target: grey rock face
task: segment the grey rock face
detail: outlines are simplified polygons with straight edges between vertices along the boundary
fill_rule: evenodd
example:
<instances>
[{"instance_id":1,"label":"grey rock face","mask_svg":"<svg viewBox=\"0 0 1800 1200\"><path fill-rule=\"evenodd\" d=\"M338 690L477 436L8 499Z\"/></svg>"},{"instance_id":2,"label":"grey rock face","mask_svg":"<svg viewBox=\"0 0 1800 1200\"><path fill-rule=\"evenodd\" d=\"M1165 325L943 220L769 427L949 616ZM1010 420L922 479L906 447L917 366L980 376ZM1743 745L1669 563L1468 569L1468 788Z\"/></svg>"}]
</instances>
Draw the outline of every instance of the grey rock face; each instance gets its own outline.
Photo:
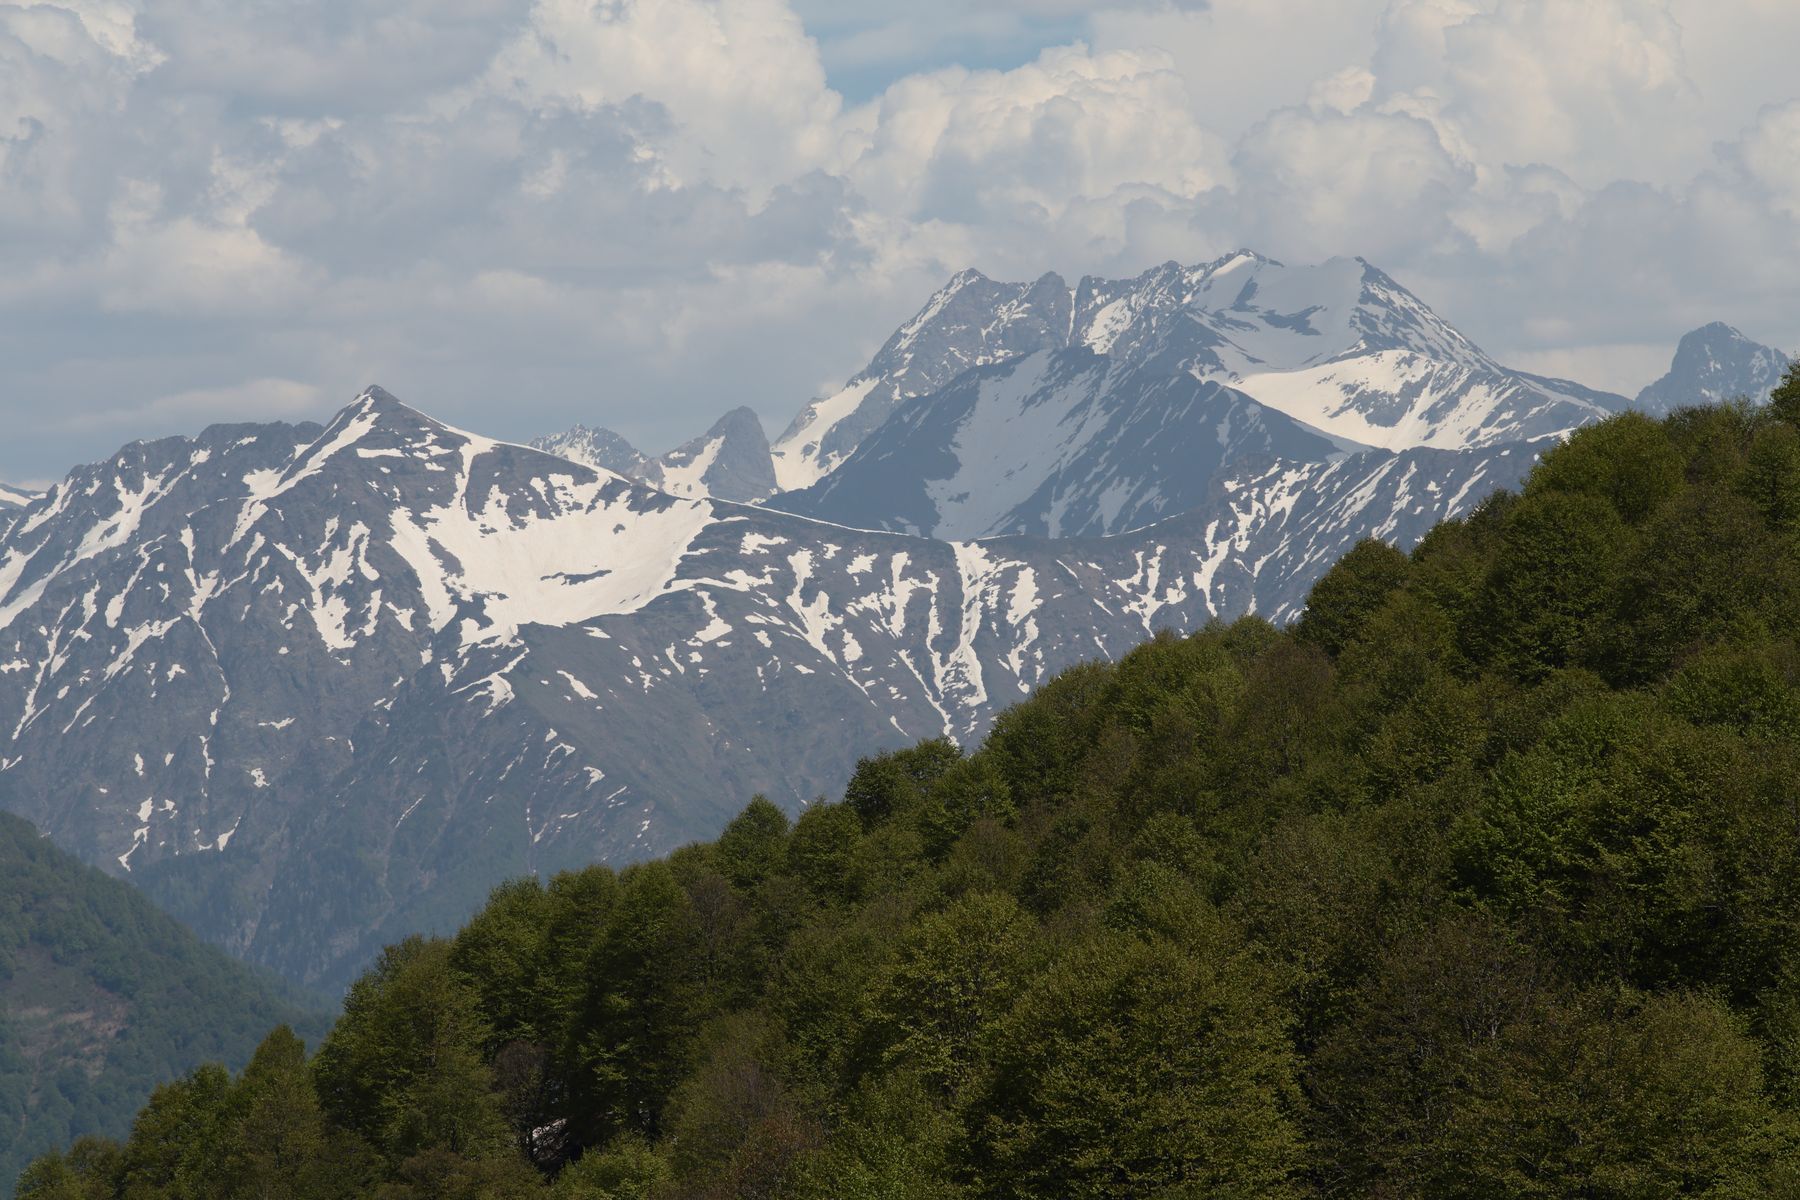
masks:
<instances>
[{"instance_id":1,"label":"grey rock face","mask_svg":"<svg viewBox=\"0 0 1800 1200\"><path fill-rule=\"evenodd\" d=\"M0 537L4 537L7 530L21 519L26 508L38 498L38 494L0 484Z\"/></svg>"},{"instance_id":2,"label":"grey rock face","mask_svg":"<svg viewBox=\"0 0 1800 1200\"><path fill-rule=\"evenodd\" d=\"M1326 461L1284 460L1278 440L1223 472L1191 511L1117 538L948 541L836 527L763 507L677 497L569 461L446 428L373 388L327 426L231 426L135 447L70 475L0 538L0 800L88 860L130 877L208 937L303 981L341 985L386 939L455 926L499 879L597 860L628 861L713 833L758 790L790 808L841 789L858 756L932 735L978 738L1000 709L1073 662L1121 653L1159 627L1183 631L1249 610L1289 617L1332 557L1369 532L1404 543L1527 470L1534 448L1359 453Z\"/></svg>"},{"instance_id":3,"label":"grey rock face","mask_svg":"<svg viewBox=\"0 0 1800 1200\"><path fill-rule=\"evenodd\" d=\"M1780 380L1793 360L1782 351L1754 342L1729 325L1715 322L1685 334L1678 344L1669 372L1640 392L1633 407L1657 417L1684 406L1715 404L1742 396L1761 403Z\"/></svg>"},{"instance_id":4,"label":"grey rock face","mask_svg":"<svg viewBox=\"0 0 1800 1200\"><path fill-rule=\"evenodd\" d=\"M846 458L859 443L906 400L939 390L968 369L1043 350L1068 346L1073 297L1067 284L1052 272L1032 284L997 283L970 269L956 276L888 340L869 365L836 394L813 402L802 410L774 445L775 471L782 491L807 487Z\"/></svg>"}]
</instances>

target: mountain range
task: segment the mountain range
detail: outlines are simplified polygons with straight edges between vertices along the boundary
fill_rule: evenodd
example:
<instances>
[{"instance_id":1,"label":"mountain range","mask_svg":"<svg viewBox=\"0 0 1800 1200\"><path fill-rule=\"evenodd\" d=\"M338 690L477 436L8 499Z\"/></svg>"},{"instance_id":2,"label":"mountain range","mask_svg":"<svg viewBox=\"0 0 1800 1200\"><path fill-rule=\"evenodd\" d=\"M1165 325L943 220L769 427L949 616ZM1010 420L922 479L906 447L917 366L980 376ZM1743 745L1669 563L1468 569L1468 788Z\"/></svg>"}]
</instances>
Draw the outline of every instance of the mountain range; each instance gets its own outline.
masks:
<instances>
[{"instance_id":1,"label":"mountain range","mask_svg":"<svg viewBox=\"0 0 1800 1200\"><path fill-rule=\"evenodd\" d=\"M1150 634L1250 612L1291 619L1319 574L1365 536L1409 545L1434 524L1521 480L1545 444L1627 405L1626 399L1502 368L1387 276L1358 259L1292 269L1245 252L1199 268L1163 267L1134 280L998 284L970 271L954 278L838 395L810 404L771 447L750 410L731 412L703 436L654 460L603 430L580 428L525 448L447 427L372 386L327 424L232 425L124 448L0 519L0 800L79 855L131 879L210 939L302 982L339 987L384 943L411 931L453 928L501 878L602 860L631 861L714 833L758 791L791 810L841 788L859 754L935 736L978 739L997 712L1067 665L1118 655Z\"/></svg>"}]
</instances>

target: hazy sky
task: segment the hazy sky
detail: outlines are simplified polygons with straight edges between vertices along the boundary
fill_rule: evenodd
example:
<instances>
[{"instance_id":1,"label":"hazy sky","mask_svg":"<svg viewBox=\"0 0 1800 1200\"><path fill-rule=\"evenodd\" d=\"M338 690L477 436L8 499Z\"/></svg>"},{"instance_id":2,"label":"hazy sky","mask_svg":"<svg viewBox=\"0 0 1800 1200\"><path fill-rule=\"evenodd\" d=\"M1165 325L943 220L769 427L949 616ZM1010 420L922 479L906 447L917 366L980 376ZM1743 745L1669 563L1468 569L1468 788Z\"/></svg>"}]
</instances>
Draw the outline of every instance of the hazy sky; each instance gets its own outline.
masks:
<instances>
[{"instance_id":1,"label":"hazy sky","mask_svg":"<svg viewBox=\"0 0 1800 1200\"><path fill-rule=\"evenodd\" d=\"M1790 0L981 0L52 0L0 8L0 480L41 482L132 439L195 431L214 420L323 419L369 381L455 423L516 440L581 422L608 424L652 452L682 441L737 404L755 406L774 436L807 398L845 379L947 276L968 265L998 277L1134 273L1171 258L1193 263L1244 245L1291 262L1357 253L1381 265L1504 361L1632 391L1660 372L1680 332L1717 318L1792 350L1800 344L1800 4Z\"/></svg>"}]
</instances>

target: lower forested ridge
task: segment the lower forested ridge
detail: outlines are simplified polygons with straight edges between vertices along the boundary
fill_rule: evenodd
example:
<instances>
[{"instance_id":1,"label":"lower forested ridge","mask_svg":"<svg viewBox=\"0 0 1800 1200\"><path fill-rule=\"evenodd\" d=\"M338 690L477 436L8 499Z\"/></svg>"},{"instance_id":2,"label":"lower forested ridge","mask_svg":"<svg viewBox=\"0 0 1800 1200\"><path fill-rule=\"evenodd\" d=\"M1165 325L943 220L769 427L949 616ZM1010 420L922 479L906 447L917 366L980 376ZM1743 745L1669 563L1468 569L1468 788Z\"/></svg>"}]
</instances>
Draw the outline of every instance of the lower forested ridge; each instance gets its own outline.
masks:
<instances>
[{"instance_id":1,"label":"lower forested ridge","mask_svg":"<svg viewBox=\"0 0 1800 1200\"><path fill-rule=\"evenodd\" d=\"M1683 411L1661 423L1628 414L1582 432L1548 455L1524 487L1432 532L1412 554L1364 542L1325 577L1292 630L1251 619L1150 642L1117 664L1074 668L1006 715L972 754L938 741L864 760L842 799L789 818L755 802L716 841L618 872L602 867L504 886L456 938L397 944L350 991L342 1017L314 1055L278 1029L240 1077L209 1067L157 1092L124 1145L88 1139L27 1169L20 1197L608 1197L1000 1198L1406 1196L1800 1196L1800 376L1792 372L1772 404Z\"/></svg>"},{"instance_id":2,"label":"lower forested ridge","mask_svg":"<svg viewBox=\"0 0 1800 1200\"><path fill-rule=\"evenodd\" d=\"M32 1157L86 1130L124 1133L157 1084L215 1058L243 1064L272 1024L287 1020L314 1034L328 1027L322 1004L206 945L127 885L61 851L23 819L0 813L0 1197L9 1196L14 1178Z\"/></svg>"}]
</instances>

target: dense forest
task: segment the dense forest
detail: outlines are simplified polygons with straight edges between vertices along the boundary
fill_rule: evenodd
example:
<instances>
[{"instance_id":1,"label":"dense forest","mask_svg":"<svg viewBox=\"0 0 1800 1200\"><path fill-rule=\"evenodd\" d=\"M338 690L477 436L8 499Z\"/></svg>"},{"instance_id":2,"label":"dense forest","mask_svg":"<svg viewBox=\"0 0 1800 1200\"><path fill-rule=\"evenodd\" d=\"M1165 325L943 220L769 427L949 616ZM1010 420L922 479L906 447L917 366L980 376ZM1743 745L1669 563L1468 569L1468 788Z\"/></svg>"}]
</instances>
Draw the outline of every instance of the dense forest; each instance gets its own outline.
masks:
<instances>
[{"instance_id":1,"label":"dense forest","mask_svg":"<svg viewBox=\"0 0 1800 1200\"><path fill-rule=\"evenodd\" d=\"M323 1034L330 1020L305 1014L325 1008L201 942L130 887L56 849L24 820L0 813L0 1196L9 1194L13 1179L32 1157L68 1141L74 1132L101 1130L124 1136L156 1085L214 1059L243 1065L272 1024L292 1021L309 1033Z\"/></svg>"},{"instance_id":2,"label":"dense forest","mask_svg":"<svg viewBox=\"0 0 1800 1200\"><path fill-rule=\"evenodd\" d=\"M19 1188L31 1200L176 1197L810 1197L827 1198L1459 1196L1800 1196L1800 371L1765 404L1685 410L1660 423L1629 414L1581 432L1546 456L1525 487L1433 532L1409 555L1369 541L1330 571L1291 630L1250 618L1069 671L1004 716L979 750L933 742L864 760L842 799L789 818L758 800L714 842L618 872L602 867L504 886L456 938L397 944L357 983L316 1054L278 1028L239 1077L208 1067L157 1091L123 1145L88 1138L31 1166Z\"/></svg>"}]
</instances>

